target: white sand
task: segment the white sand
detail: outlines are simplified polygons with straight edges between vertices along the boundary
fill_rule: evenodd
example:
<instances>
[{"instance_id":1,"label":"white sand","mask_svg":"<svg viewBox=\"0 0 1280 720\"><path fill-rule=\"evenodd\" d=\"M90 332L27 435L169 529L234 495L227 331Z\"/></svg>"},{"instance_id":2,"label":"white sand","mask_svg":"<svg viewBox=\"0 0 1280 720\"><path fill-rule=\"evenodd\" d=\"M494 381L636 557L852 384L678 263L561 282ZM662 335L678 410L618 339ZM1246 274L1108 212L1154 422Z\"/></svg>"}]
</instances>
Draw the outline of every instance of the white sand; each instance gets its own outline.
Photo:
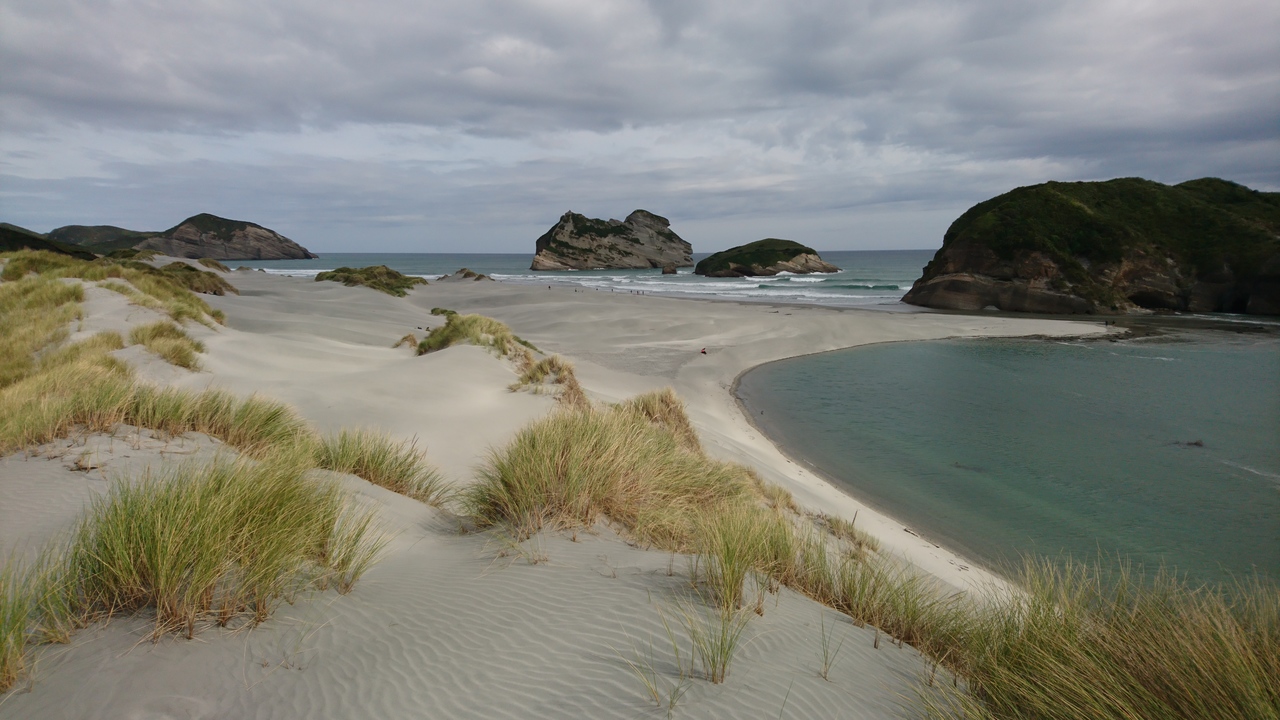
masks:
<instances>
[{"instance_id":1,"label":"white sand","mask_svg":"<svg viewBox=\"0 0 1280 720\"><path fill-rule=\"evenodd\" d=\"M138 644L147 631L145 619L118 620L80 632L70 646L42 649L33 676L0 700L1 718L496 717L662 717L622 658L652 649L662 683L674 683L674 663L658 613L691 598L683 559L632 547L609 532L539 535L516 552L490 533L461 535L450 516L347 475L343 481L380 509L381 521L394 538L385 557L345 596L330 591L303 597L251 632L205 631L194 639ZM228 276L243 294L208 300L227 314L227 328L190 330L209 346L198 374L158 364L137 347L121 351L150 380L194 388L210 386L284 399L321 429L372 425L420 442L451 480L465 482L486 451L553 406L549 396L506 390L514 375L508 365L471 346L420 357L389 346L404 334L442 322L426 312L435 305L497 317L540 348L571 358L589 395L608 402L670 384L681 394L710 453L756 466L768 480L786 485L807 508L853 517L893 551L960 588L987 577L948 552L918 539L788 460L742 416L728 389L745 368L790 356L874 342L979 335L1076 334L1102 331L1098 324L932 314L901 314L692 301L488 283L439 283L397 299L366 289L237 271ZM927 666L913 650L883 642L873 650L875 633L784 589L750 625L725 685L693 680L674 714L681 717L894 717ZM135 475L145 466L218 449L208 437L161 442L125 431L127 439L82 438L41 449L55 459L14 457L0 460L0 551L24 555L69 526L85 501L105 487L104 475ZM86 304L85 330L148 321L151 317L94 291ZM821 615L843 644L829 682L818 677Z\"/></svg>"}]
</instances>

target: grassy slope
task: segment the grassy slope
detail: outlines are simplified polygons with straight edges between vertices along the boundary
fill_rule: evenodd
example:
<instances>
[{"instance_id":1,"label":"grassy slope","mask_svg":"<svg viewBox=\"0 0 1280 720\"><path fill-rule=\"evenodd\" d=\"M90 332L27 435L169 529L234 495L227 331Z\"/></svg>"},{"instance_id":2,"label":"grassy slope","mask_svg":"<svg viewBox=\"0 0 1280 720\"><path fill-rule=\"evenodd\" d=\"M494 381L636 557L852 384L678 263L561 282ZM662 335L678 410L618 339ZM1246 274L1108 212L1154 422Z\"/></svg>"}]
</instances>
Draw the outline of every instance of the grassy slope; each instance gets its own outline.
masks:
<instances>
[{"instance_id":1,"label":"grassy slope","mask_svg":"<svg viewBox=\"0 0 1280 720\"><path fill-rule=\"evenodd\" d=\"M86 260L91 260L96 256L87 250L69 245L20 227L6 223L0 223L0 252L11 252L25 249L36 250L42 250L75 257Z\"/></svg>"},{"instance_id":2,"label":"grassy slope","mask_svg":"<svg viewBox=\"0 0 1280 720\"><path fill-rule=\"evenodd\" d=\"M179 467L163 480L120 481L90 507L68 543L51 546L33 568L0 562L0 693L25 672L28 647L43 642L67 642L75 629L111 613L146 609L154 615L157 634L173 630L190 634L205 621L224 624L238 617L259 623L294 590L308 585L350 587L382 547L371 525L372 515L348 504L346 494L305 474L313 466L354 474L427 502L442 502L448 492L419 450L365 430L322 439L287 406L252 397L242 400L220 391L190 392L138 384L127 366L108 354L124 345L118 334L104 333L73 345L60 345L67 336L66 324L80 315L81 285L62 282L60 278L126 278L139 287L121 285L130 297L159 305L176 302L197 312L203 303L182 287L125 268L28 251L11 254L0 288L0 406L0 455L35 446L71 432L109 431L121 422L174 435L203 431L260 462L219 462ZM184 340L180 327L164 322L137 328L135 341Z\"/></svg>"},{"instance_id":3,"label":"grassy slope","mask_svg":"<svg viewBox=\"0 0 1280 720\"><path fill-rule=\"evenodd\" d=\"M1207 178L1172 187L1139 178L1125 178L1103 182L1047 183L1017 189L974 206L953 223L944 237L944 249L959 242L985 245L1006 261L1023 252L1038 251L1057 261L1072 282L1087 282L1087 271L1080 260L1093 264L1117 262L1130 251L1142 250L1159 255L1168 254L1195 277L1210 275L1228 266L1237 278L1251 279L1266 259L1280 251L1280 193L1262 193L1225 181Z\"/></svg>"},{"instance_id":4,"label":"grassy slope","mask_svg":"<svg viewBox=\"0 0 1280 720\"><path fill-rule=\"evenodd\" d=\"M794 241L772 238L767 238L713 254L697 263L694 271L697 275L729 269L731 264L764 267L779 262L789 260L801 254L816 254L815 250Z\"/></svg>"}]
</instances>

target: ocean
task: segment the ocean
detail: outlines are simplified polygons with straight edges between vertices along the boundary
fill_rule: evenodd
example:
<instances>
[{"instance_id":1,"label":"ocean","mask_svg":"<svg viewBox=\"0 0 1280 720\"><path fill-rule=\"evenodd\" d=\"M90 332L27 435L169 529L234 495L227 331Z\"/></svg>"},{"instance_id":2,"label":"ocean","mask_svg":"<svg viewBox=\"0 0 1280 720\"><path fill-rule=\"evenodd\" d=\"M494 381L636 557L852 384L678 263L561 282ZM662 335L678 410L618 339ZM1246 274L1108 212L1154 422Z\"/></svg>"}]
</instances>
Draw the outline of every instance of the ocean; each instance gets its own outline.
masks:
<instances>
[{"instance_id":1,"label":"ocean","mask_svg":"<svg viewBox=\"0 0 1280 720\"><path fill-rule=\"evenodd\" d=\"M618 291L635 291L661 295L778 303L797 303L898 310L913 309L899 301L935 253L931 250L900 251L821 251L822 258L842 268L841 272L827 275L782 275L766 278L706 278L692 274L692 268L681 268L676 276L662 275L659 269L633 270L536 272L529 270L532 254L369 254L335 253L309 260L245 261L232 263L262 269L274 274L308 276L343 266L356 267L384 264L400 272L432 279L465 267L504 282L535 284L565 284ZM694 254L695 262L708 254Z\"/></svg>"},{"instance_id":2,"label":"ocean","mask_svg":"<svg viewBox=\"0 0 1280 720\"><path fill-rule=\"evenodd\" d=\"M738 395L754 420L793 455L860 498L908 524L917 532L997 571L1008 571L1024 553L1089 560L1119 555L1151 568L1163 562L1198 580L1219 581L1256 572L1280 579L1280 340L1273 334L1198 331L1115 342L988 339L892 343L794 358L755 368L740 379Z\"/></svg>"}]
</instances>

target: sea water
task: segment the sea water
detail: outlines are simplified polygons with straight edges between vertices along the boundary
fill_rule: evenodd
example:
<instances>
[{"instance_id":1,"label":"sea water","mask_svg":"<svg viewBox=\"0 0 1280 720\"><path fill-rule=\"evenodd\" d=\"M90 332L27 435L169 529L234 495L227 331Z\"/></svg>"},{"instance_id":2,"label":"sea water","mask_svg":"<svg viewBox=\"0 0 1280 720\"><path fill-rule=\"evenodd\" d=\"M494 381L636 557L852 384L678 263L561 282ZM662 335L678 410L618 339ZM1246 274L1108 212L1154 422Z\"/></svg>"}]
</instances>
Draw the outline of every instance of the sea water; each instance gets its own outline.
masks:
<instances>
[{"instance_id":1,"label":"sea water","mask_svg":"<svg viewBox=\"0 0 1280 720\"><path fill-rule=\"evenodd\" d=\"M899 301L934 254L934 250L821 252L822 257L842 269L837 274L785 275L755 278L708 278L692 274L692 268L681 268L676 275L662 275L660 269L567 271L530 271L531 254L373 254L331 253L316 259L235 262L272 273L305 277L344 266L386 265L402 273L433 279L464 267L493 277L498 281L531 284L564 284L613 292L643 292L648 294L757 302L815 304L831 306L905 310L914 309ZM708 254L694 254L695 262Z\"/></svg>"},{"instance_id":2,"label":"sea water","mask_svg":"<svg viewBox=\"0 0 1280 720\"><path fill-rule=\"evenodd\" d=\"M796 358L762 366L742 376L738 391L748 413L781 445L854 495L908 524L914 531L998 570L1006 570L1024 553L1091 560L1118 554L1149 567L1163 562L1200 580L1216 581L1257 571L1280 579L1280 340L1211 332L1167 340L1060 342L1037 340L957 340L893 343Z\"/></svg>"}]
</instances>

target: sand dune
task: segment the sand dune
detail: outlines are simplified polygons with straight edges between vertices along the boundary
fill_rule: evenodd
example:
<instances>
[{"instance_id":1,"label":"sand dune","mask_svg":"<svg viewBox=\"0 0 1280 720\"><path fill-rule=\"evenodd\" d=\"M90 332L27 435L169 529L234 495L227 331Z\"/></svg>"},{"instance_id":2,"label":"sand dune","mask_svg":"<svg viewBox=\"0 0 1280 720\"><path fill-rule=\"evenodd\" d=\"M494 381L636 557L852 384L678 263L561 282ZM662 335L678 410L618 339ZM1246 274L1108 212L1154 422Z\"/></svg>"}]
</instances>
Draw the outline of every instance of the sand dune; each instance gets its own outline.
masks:
<instances>
[{"instance_id":1,"label":"sand dune","mask_svg":"<svg viewBox=\"0 0 1280 720\"><path fill-rule=\"evenodd\" d=\"M30 678L0 700L2 718L502 717L529 718L663 716L625 661L650 654L661 683L680 684L660 612L679 630L677 607L692 600L684 558L633 547L602 525L591 532L540 534L520 545L493 533L463 533L454 517L351 476L341 480L378 509L382 526L393 538L384 556L346 596L330 591L307 594L252 631L206 630L195 638L139 643L151 628L145 618L119 619L78 633L70 645L44 648ZM1099 332L1099 324L928 314L897 314L704 302L487 283L433 284L399 300L370 290L253 273L231 274L242 295L208 298L228 315L226 328L189 330L209 347L197 374L158 364L137 347L118 352L151 380L192 388L220 387L244 394L256 392L289 402L321 430L370 425L419 442L452 481L465 483L486 452L553 407L552 397L506 389L515 377L510 365L473 346L455 347L423 357L389 346L403 335L441 322L427 311L436 305L495 317L544 350L572 359L592 399L610 402L670 384L682 395L709 453L755 466L811 509L853 516L886 547L960 588L988 579L980 570L960 572L951 553L920 540L788 460L743 417L729 391L739 373L765 361L865 343L971 335ZM692 679L674 714L681 717L895 717L928 666L914 650L883 642L875 649L873 632L784 588L751 620L725 685ZM112 474L136 475L146 466L219 450L209 437L160 440L125 429L116 437L93 436L51 444L37 456L0 459L0 551L24 554L63 530ZM112 293L91 291L86 303L85 330L153 320ZM819 677L821 627L844 641L829 682Z\"/></svg>"}]
</instances>

